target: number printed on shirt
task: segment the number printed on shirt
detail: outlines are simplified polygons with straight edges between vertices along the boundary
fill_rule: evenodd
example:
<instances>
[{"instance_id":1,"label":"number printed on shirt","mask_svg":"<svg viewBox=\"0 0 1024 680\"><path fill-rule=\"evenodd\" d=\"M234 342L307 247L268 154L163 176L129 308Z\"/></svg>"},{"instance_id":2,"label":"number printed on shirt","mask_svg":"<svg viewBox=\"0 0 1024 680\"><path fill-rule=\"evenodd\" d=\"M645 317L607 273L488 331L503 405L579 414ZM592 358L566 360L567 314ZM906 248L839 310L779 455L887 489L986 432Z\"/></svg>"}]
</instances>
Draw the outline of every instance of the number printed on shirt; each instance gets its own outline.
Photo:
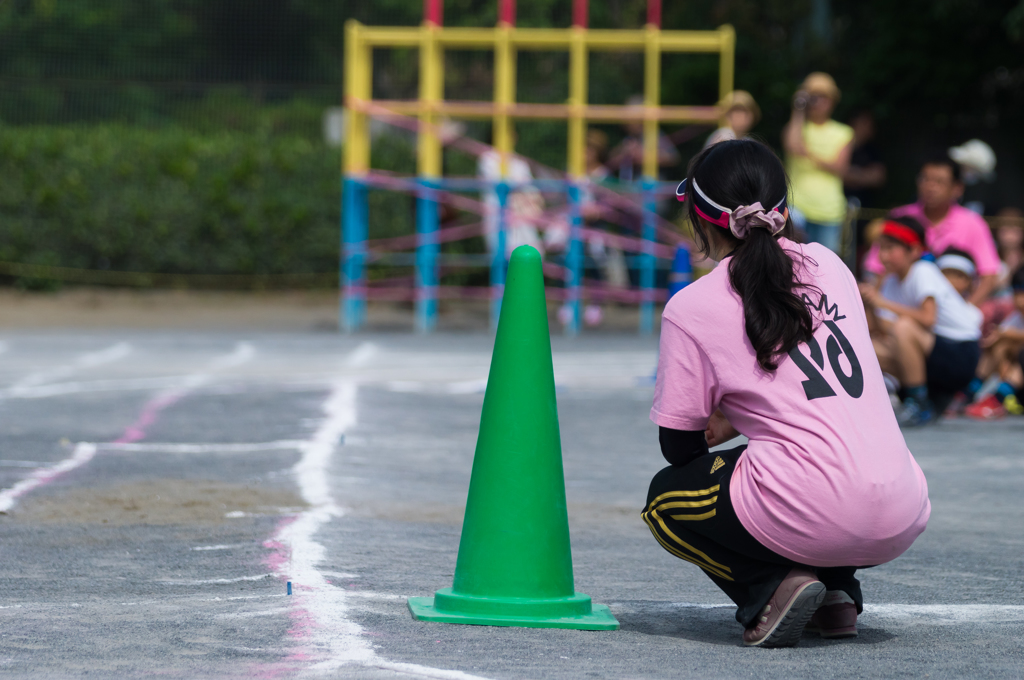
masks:
<instances>
[{"instance_id":1,"label":"number printed on shirt","mask_svg":"<svg viewBox=\"0 0 1024 680\"><path fill-rule=\"evenodd\" d=\"M793 348L788 354L805 375L807 379L801 382L808 400L836 396L837 392L823 374L826 355L831 369L843 390L850 396L856 399L862 395L864 384L861 365L851 345L834 320L826 319L823 323L831 333L826 340L824 355L820 344L813 336L808 343ZM838 358L845 354L850 365L850 374L845 374ZM804 345L808 348L810 357L805 356L801 349ZM827 307L827 300L823 297L820 307ZM836 319L846 318L840 316L836 313Z\"/></svg>"}]
</instances>

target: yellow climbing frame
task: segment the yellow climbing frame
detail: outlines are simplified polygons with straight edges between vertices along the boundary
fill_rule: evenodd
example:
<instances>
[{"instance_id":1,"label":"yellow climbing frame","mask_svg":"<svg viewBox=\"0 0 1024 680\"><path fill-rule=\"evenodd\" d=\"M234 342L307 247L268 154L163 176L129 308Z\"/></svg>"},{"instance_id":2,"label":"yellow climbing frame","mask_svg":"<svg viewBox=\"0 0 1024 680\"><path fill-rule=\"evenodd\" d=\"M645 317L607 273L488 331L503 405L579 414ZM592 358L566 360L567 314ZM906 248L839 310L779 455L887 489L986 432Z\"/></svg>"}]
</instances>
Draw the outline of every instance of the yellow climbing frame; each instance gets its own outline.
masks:
<instances>
[{"instance_id":1,"label":"yellow climbing frame","mask_svg":"<svg viewBox=\"0 0 1024 680\"><path fill-rule=\"evenodd\" d=\"M369 112L373 110L416 116L423 123L418 136L418 175L425 177L441 176L441 144L434 125L443 117L493 120L494 144L504 160L513 149L511 122L516 119L564 119L568 121L568 172L573 178L585 175L584 151L587 122L644 121L644 176L657 178L658 123L714 123L723 113L718 106L660 106L661 54L666 53L719 53L719 100L733 90L735 32L728 24L714 31L662 31L652 24L638 30L592 30L576 26L565 29L524 29L501 24L495 28L446 28L427 22L420 27L367 27L351 19L346 25L345 64L345 104L348 110L344 173L357 176L367 173L370 155ZM588 105L588 57L594 51L644 52L645 58L644 106ZM525 104L516 102L516 55L518 50L567 50L570 63L569 96L566 104ZM493 102L444 100L444 48L493 49L495 69ZM420 51L419 98L415 100L373 100L372 95L372 52L374 48L418 47Z\"/></svg>"}]
</instances>

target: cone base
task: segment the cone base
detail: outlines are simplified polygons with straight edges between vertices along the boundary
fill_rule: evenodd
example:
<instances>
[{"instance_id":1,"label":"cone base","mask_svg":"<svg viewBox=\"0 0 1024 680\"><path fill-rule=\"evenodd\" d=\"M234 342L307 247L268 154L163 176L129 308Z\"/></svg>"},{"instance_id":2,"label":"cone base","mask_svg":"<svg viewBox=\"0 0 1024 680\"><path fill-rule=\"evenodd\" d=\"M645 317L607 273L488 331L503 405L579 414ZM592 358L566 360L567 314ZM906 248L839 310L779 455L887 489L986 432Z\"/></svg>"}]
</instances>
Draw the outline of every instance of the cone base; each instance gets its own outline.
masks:
<instances>
[{"instance_id":1,"label":"cone base","mask_svg":"<svg viewBox=\"0 0 1024 680\"><path fill-rule=\"evenodd\" d=\"M407 600L410 611L415 620L474 625L593 630L618 630L619 624L606 605L591 604L589 613L562 616L556 615L531 614L515 615L496 613L486 613L439 610L435 607L435 597L412 597ZM536 603L538 610L550 607L550 603L539 599ZM578 593L572 599L583 599L590 600L588 596ZM494 604L500 605L502 598L493 598ZM562 609L558 605L559 601L555 600L553 610Z\"/></svg>"}]
</instances>

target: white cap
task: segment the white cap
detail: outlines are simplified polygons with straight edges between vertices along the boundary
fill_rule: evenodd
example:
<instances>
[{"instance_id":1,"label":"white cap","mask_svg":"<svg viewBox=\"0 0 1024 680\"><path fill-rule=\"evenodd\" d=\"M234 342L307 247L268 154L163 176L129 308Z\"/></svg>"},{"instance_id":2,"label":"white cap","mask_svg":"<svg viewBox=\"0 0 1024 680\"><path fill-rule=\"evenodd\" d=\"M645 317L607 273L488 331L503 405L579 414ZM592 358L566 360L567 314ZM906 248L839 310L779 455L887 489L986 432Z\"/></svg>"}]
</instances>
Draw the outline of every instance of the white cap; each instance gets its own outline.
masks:
<instances>
[{"instance_id":1,"label":"white cap","mask_svg":"<svg viewBox=\"0 0 1024 680\"><path fill-rule=\"evenodd\" d=\"M976 273L976 268L973 262L968 258L958 254L950 253L939 257L936 263L940 270L954 270L959 271L970 277L974 277Z\"/></svg>"},{"instance_id":2,"label":"white cap","mask_svg":"<svg viewBox=\"0 0 1024 680\"><path fill-rule=\"evenodd\" d=\"M950 158L961 165L982 175L990 175L996 167L996 157L994 152L988 144L978 139L972 139L959 146L949 148L948 153Z\"/></svg>"}]
</instances>

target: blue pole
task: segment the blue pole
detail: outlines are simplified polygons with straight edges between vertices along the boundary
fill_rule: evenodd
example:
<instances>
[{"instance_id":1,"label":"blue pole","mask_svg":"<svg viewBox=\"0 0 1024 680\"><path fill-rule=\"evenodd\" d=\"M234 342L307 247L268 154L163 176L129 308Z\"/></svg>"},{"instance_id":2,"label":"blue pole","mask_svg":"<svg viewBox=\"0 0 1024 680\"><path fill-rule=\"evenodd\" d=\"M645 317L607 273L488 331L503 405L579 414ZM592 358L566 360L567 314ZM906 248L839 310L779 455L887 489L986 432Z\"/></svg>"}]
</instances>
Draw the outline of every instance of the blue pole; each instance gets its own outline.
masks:
<instances>
[{"instance_id":1,"label":"blue pole","mask_svg":"<svg viewBox=\"0 0 1024 680\"><path fill-rule=\"evenodd\" d=\"M436 193L429 179L421 179L422 188L417 198L417 217L416 224L417 232L416 277L417 286L416 297L416 324L418 333L430 333L436 326L438 304L437 299L438 274L437 261L439 249L437 234L439 227L439 213Z\"/></svg>"},{"instance_id":2,"label":"blue pole","mask_svg":"<svg viewBox=\"0 0 1024 680\"><path fill-rule=\"evenodd\" d=\"M507 232L506 209L509 190L509 185L504 181L499 181L495 186L496 193L498 198L498 214L495 252L492 254L491 275L491 312L490 325L492 331L496 331L500 314L505 281L507 261L506 253L507 243Z\"/></svg>"},{"instance_id":3,"label":"blue pole","mask_svg":"<svg viewBox=\"0 0 1024 680\"><path fill-rule=\"evenodd\" d=\"M357 179L351 176L345 176L343 184L342 227L342 253L341 274L342 296L340 327L346 332L354 332L360 329L365 321L366 308L365 269L367 222L368 216L366 187Z\"/></svg>"},{"instance_id":4,"label":"blue pole","mask_svg":"<svg viewBox=\"0 0 1024 680\"><path fill-rule=\"evenodd\" d=\"M582 237L581 191L579 184L573 183L568 186L568 194L570 213L570 239L566 265L568 270L568 277L566 283L566 298L565 302L571 309L570 319L565 329L567 335L574 336L578 334L580 329L581 305L580 294L583 278L584 248Z\"/></svg>"},{"instance_id":5,"label":"blue pole","mask_svg":"<svg viewBox=\"0 0 1024 680\"><path fill-rule=\"evenodd\" d=\"M643 203L643 250L641 256L640 282L641 292L639 331L642 336L651 335L654 329L653 306L653 296L655 280L655 258L653 253L656 234L656 203L654 191L656 184L650 177L644 177L642 181Z\"/></svg>"},{"instance_id":6,"label":"blue pole","mask_svg":"<svg viewBox=\"0 0 1024 680\"><path fill-rule=\"evenodd\" d=\"M671 272L669 275L668 294L668 299L688 285L692 280L692 270L691 255L690 251L686 245L682 244L678 246L673 260Z\"/></svg>"}]
</instances>

